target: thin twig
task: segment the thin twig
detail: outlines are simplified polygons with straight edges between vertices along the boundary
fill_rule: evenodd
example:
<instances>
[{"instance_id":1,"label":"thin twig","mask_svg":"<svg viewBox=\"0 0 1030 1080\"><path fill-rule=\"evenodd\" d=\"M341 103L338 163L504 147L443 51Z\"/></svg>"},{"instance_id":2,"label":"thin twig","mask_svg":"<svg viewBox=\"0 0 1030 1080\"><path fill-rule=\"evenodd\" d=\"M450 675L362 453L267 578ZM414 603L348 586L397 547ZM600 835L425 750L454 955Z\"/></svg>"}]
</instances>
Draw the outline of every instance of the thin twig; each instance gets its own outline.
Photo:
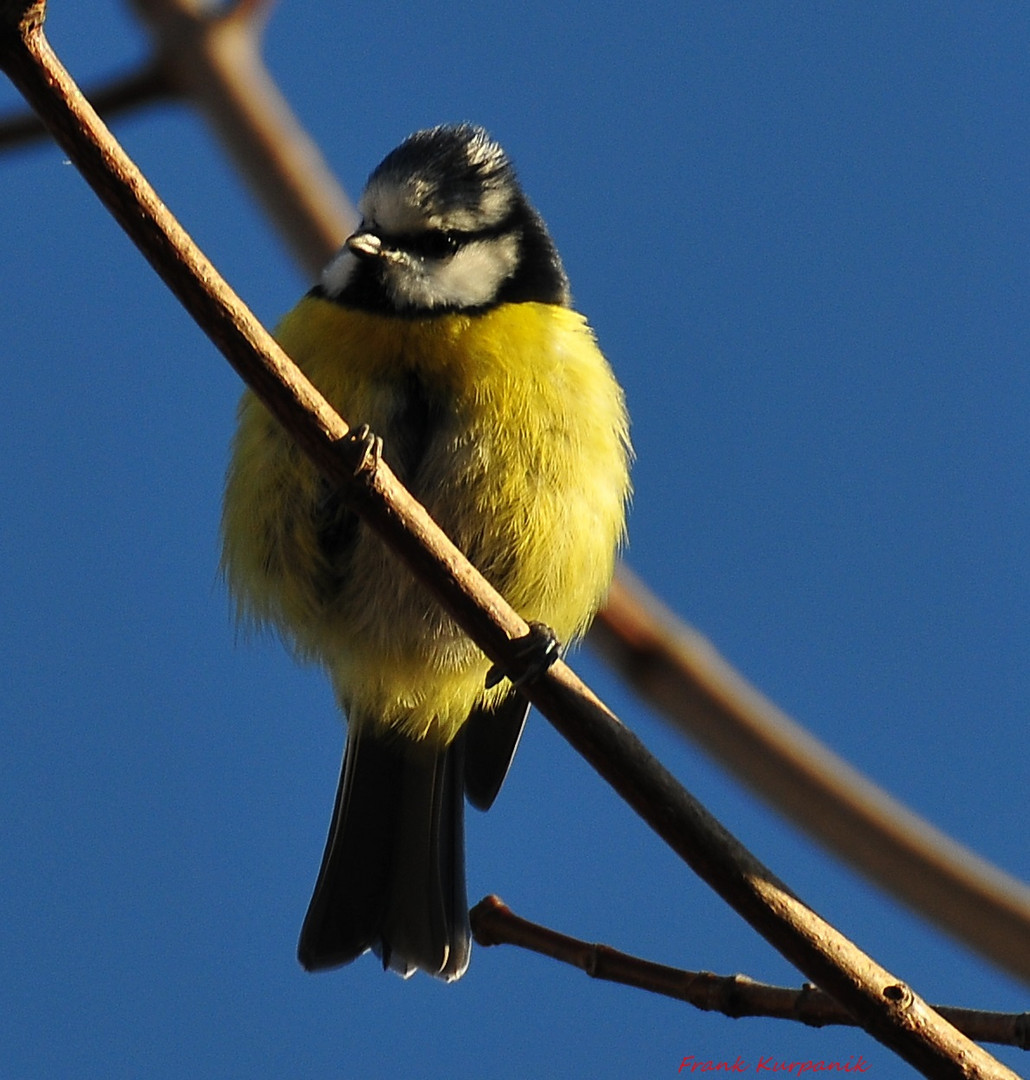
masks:
<instances>
[{"instance_id":1,"label":"thin twig","mask_svg":"<svg viewBox=\"0 0 1030 1080\"><path fill-rule=\"evenodd\" d=\"M98 114L107 119L128 111L174 98L175 94L159 63L149 62L141 69L97 86L88 96ZM0 150L5 150L49 137L49 133L36 113L27 113L0 118Z\"/></svg>"},{"instance_id":2,"label":"thin twig","mask_svg":"<svg viewBox=\"0 0 1030 1080\"><path fill-rule=\"evenodd\" d=\"M74 163L164 280L260 397L355 510L399 554L486 654L510 674L521 673L508 644L528 629L448 540L385 466L356 476L345 425L283 354L178 225L81 95L51 50L42 31L44 0L0 0L0 64L41 116ZM930 1078L1013 1080L1015 1075L933 1012L912 990L873 962L801 902L699 805L560 660L543 676L527 685L527 694L559 730L698 874L807 976L834 996L866 1030Z\"/></svg>"},{"instance_id":3,"label":"thin twig","mask_svg":"<svg viewBox=\"0 0 1030 1080\"><path fill-rule=\"evenodd\" d=\"M701 1010L719 1012L731 1018L758 1016L789 1020L815 1027L834 1025L856 1026L853 1018L830 996L809 983L798 989L767 984L739 974L723 976L704 971L691 971L647 961L604 944L595 944L566 935L515 914L499 897L489 894L470 910L470 919L476 942L481 946L514 945L576 967L592 977L653 992L686 1002ZM1030 1049L1030 1013L1015 1014L935 1005L934 1010L973 1040Z\"/></svg>"}]
</instances>

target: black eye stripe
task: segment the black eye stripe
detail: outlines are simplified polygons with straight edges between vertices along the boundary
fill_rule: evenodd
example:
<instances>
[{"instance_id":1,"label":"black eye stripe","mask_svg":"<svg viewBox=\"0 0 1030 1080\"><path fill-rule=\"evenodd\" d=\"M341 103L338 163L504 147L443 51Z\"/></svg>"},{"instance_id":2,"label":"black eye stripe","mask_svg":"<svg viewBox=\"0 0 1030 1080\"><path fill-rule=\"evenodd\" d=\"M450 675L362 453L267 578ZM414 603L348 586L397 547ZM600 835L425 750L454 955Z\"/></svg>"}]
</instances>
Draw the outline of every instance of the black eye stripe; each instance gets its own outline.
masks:
<instances>
[{"instance_id":1,"label":"black eye stripe","mask_svg":"<svg viewBox=\"0 0 1030 1080\"><path fill-rule=\"evenodd\" d=\"M382 234L381 238L386 245L426 257L441 258L453 254L463 246L476 241L495 238L510 231L510 220L505 220L493 226L477 230L457 230L429 229L415 233Z\"/></svg>"},{"instance_id":2,"label":"black eye stripe","mask_svg":"<svg viewBox=\"0 0 1030 1080\"><path fill-rule=\"evenodd\" d=\"M455 231L427 230L421 233L403 234L384 238L390 246L395 246L403 250L416 254L429 257L444 257L454 253L466 240L466 234Z\"/></svg>"}]
</instances>

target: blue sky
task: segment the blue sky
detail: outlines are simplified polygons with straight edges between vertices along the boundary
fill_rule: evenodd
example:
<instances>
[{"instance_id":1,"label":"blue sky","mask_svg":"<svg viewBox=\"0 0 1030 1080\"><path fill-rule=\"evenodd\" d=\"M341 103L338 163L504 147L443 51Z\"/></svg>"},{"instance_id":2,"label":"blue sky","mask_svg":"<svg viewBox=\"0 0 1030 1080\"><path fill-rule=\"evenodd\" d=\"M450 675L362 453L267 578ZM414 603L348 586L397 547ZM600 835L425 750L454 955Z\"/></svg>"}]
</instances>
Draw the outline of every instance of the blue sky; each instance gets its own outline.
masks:
<instances>
[{"instance_id":1,"label":"blue sky","mask_svg":"<svg viewBox=\"0 0 1030 1080\"><path fill-rule=\"evenodd\" d=\"M1030 466L1027 286L1030 282L1030 13L1021 5L662 3L625 5L379 3L374 10L281 0L267 33L268 64L349 191L411 129L466 118L484 124L508 149L563 253L576 296L627 390L638 457L628 563L771 698L902 801L1013 874L1027 878ZM237 641L216 570L218 502L239 382L144 264L58 150L43 145L0 157L3 323L0 569L2 863L0 1076L7 1077L671 1076L682 1058L866 1059L875 1078L913 1073L862 1033L720 1017L597 982L515 949L477 949L468 976L454 987L384 975L369 958L329 975L307 976L294 961L295 940L320 858L343 738L323 676L295 665L275 641ZM680 864L537 716L495 810L469 818L469 896L497 892L525 916L671 964L797 984L798 975ZM813 846L649 714L584 649L573 664L710 809L820 912L933 1002L1024 1011L1026 990L899 907ZM117 122L116 130L172 209L269 325L307 288L198 119L168 107ZM86 85L143 57L147 42L120 3L53 6L49 36ZM17 107L17 94L3 82L0 108ZM997 1051L1021 1071L1025 1054Z\"/></svg>"}]
</instances>

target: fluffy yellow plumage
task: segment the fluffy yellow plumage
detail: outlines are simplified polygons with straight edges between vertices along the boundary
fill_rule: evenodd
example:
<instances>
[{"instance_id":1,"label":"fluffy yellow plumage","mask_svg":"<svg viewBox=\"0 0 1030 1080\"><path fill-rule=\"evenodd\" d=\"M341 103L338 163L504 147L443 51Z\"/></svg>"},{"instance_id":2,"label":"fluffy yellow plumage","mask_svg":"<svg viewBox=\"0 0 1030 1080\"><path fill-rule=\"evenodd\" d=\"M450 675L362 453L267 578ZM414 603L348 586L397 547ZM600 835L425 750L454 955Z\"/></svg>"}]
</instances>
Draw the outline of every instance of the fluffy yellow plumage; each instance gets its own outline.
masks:
<instances>
[{"instance_id":1,"label":"fluffy yellow plumage","mask_svg":"<svg viewBox=\"0 0 1030 1080\"><path fill-rule=\"evenodd\" d=\"M351 425L367 424L382 441L383 457L454 542L525 619L549 627L565 645L583 633L606 592L624 527L630 452L623 396L583 317L571 310L565 273L545 227L522 193L506 155L481 129L465 126L415 133L372 173L361 202L363 221L313 289L278 326L278 341ZM348 720L347 750L322 867L301 935L299 959L310 970L345 964L370 948L405 977L418 968L452 981L466 971L471 947L464 879L463 797L485 810L496 796L518 741L528 705L505 680L487 687L488 660L372 531L351 513L252 394L241 403L223 511L223 565L241 621L277 629L301 657L326 667Z\"/></svg>"},{"instance_id":2,"label":"fluffy yellow plumage","mask_svg":"<svg viewBox=\"0 0 1030 1080\"><path fill-rule=\"evenodd\" d=\"M384 457L392 466L391 447L401 440L399 393L414 376L430 398L445 402L451 416L420 465L416 482L397 469L439 525L527 621L544 621L564 643L581 634L610 583L616 546L622 535L626 495L626 420L621 393L582 316L567 308L534 303L502 305L484 314L410 319L351 311L327 300L308 296L282 321L275 336L331 404L352 422L367 423L384 441ZM225 560L242 615L280 629L303 656L327 666L347 714L440 742L450 742L474 705L509 692L506 686L484 689L488 661L374 534L361 525L340 591L325 589L335 570L320 544L316 509L325 496L324 483L262 405L248 392L243 401L225 505Z\"/></svg>"}]
</instances>

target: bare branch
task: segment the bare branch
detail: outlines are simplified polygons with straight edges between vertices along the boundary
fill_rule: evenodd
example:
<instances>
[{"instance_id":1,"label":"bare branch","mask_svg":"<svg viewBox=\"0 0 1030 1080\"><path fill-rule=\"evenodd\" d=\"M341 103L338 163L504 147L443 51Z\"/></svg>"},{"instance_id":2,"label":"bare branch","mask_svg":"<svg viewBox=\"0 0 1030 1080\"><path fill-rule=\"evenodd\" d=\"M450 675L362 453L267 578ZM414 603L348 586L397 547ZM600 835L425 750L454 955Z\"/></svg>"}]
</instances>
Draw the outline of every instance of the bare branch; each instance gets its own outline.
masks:
<instances>
[{"instance_id":1,"label":"bare branch","mask_svg":"<svg viewBox=\"0 0 1030 1080\"><path fill-rule=\"evenodd\" d=\"M99 86L88 95L96 111L105 119L143 106L172 99L175 95L160 65L149 63L141 69ZM29 112L23 114L0 119L0 151L48 137L47 129L35 113Z\"/></svg>"},{"instance_id":2,"label":"bare branch","mask_svg":"<svg viewBox=\"0 0 1030 1080\"><path fill-rule=\"evenodd\" d=\"M511 673L520 670L509 643L527 631L526 625L451 544L385 466L357 475L344 424L297 370L194 245L99 120L50 49L42 30L44 0L0 0L0 64L47 124L68 155L139 248L219 348L356 511L395 550L492 660ZM973 1077L1012 1080L1015 1075L934 1013L912 990L873 962L801 902L698 804L560 660L527 687L527 695L592 765L714 889L809 977L833 995L870 1033L927 1076L947 1080Z\"/></svg>"},{"instance_id":3,"label":"bare branch","mask_svg":"<svg viewBox=\"0 0 1030 1080\"><path fill-rule=\"evenodd\" d=\"M1013 973L1030 979L1030 889L934 828L851 767L751 687L701 635L684 624L624 567L594 628L592 642L646 700L792 820L888 890Z\"/></svg>"},{"instance_id":4,"label":"bare branch","mask_svg":"<svg viewBox=\"0 0 1030 1080\"><path fill-rule=\"evenodd\" d=\"M261 0L248 0L223 13L191 0L131 0L153 38L158 63L172 87L201 110L297 260L313 278L356 223L356 213L331 174L319 149L301 126L267 70L260 55L260 37L269 5Z\"/></svg>"},{"instance_id":5,"label":"bare branch","mask_svg":"<svg viewBox=\"0 0 1030 1080\"><path fill-rule=\"evenodd\" d=\"M483 898L469 913L475 940L482 947L511 944L581 969L591 977L635 987L686 1002L703 1011L716 1011L732 1018L759 1016L795 1021L816 1027L831 1025L855 1026L855 1021L833 998L809 983L798 989L761 983L741 974L722 976L703 971L690 971L655 963L618 950L604 944L593 944L561 933L516 915L499 897L492 895ZM935 1005L934 1010L973 1040L1030 1049L1030 1013L1014 1014Z\"/></svg>"}]
</instances>

